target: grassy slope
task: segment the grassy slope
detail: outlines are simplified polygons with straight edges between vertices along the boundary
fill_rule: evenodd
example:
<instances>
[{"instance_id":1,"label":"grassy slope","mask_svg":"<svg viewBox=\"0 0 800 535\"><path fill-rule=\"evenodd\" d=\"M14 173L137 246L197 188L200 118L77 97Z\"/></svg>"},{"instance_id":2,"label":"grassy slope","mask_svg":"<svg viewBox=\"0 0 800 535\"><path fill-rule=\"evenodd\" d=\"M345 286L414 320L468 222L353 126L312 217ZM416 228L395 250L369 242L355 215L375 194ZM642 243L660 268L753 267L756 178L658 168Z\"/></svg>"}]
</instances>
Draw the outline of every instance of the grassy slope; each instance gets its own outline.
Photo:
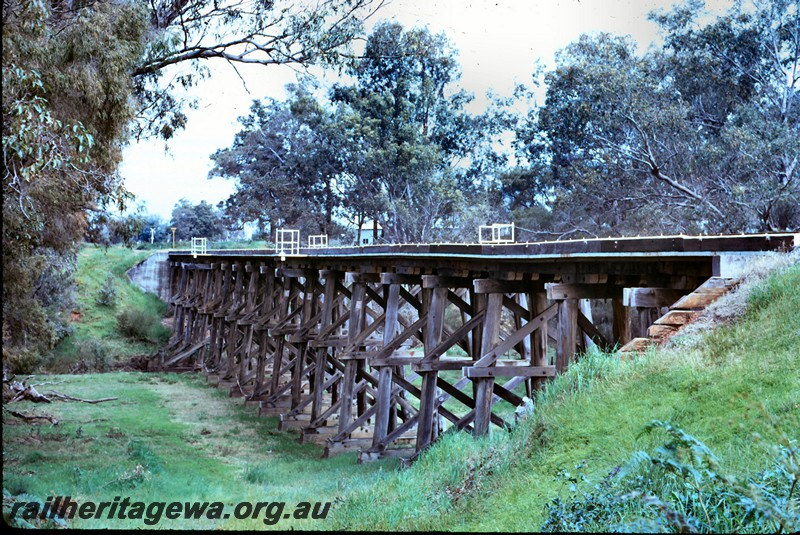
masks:
<instances>
[{"instance_id":1,"label":"grassy slope","mask_svg":"<svg viewBox=\"0 0 800 535\"><path fill-rule=\"evenodd\" d=\"M115 316L126 306L154 311L160 316L166 312L166 305L155 296L142 291L137 287L129 283L125 273L132 266L148 257L154 251L137 251L118 246L106 248L86 243L79 254L76 278L78 312L81 317L74 323L75 329L74 334L64 339L54 350L47 365L51 370L64 372L78 358L76 344L89 339L100 340L105 344L113 360L141 354L152 354L157 348L153 343L132 341L121 336L117 330ZM98 306L95 302L99 290L105 283L109 275L113 276L118 294L118 304L113 307Z\"/></svg>"},{"instance_id":2,"label":"grassy slope","mask_svg":"<svg viewBox=\"0 0 800 535\"><path fill-rule=\"evenodd\" d=\"M595 481L626 461L638 450L650 450L664 442L664 435L641 434L644 426L655 418L673 423L707 444L720 458L726 472L749 474L765 467L767 455L761 442L752 438L756 432L768 442L778 442L769 420L774 420L791 439L800 440L800 266L795 266L786 274L762 287L752 301L761 306L750 312L744 320L677 349L653 352L632 362L624 362L602 355L591 355L558 379L538 402L536 413L509 436L495 431L491 438L476 442L463 435L449 437L434 446L411 471L388 475L372 489L354 497L336 512L335 519L344 529L418 529L501 531L539 531L543 523L546 504L556 496L569 494L563 483L554 477L560 470L571 470L585 459Z\"/></svg>"},{"instance_id":3,"label":"grassy slope","mask_svg":"<svg viewBox=\"0 0 800 535\"><path fill-rule=\"evenodd\" d=\"M14 492L27 491L40 496L71 494L82 499L109 500L118 495L149 501L224 500L227 504L243 500L338 501L327 521L299 521L275 526L312 529L537 531L541 527L546 502L567 490L554 474L586 460L589 473L601 476L628 460L636 450L649 450L663 442L663 435L641 435L642 427L655 418L672 422L706 443L721 459L727 472L752 472L763 467L767 455L752 435L756 431L773 443L775 434L761 407L793 438L800 438L800 265L756 291L751 300L758 305L743 321L670 351L660 351L626 363L603 355L590 355L552 384L537 401L537 412L509 435L496 431L489 439L475 440L464 434L446 435L409 470L397 470L395 460L357 466L352 454L322 461L319 446L297 444L292 433L278 432L275 418L258 419L238 401L203 385L200 376L160 374L108 374L47 378L65 383L51 388L79 397L119 396L119 401L94 405L67 402L38 407L28 403L15 404L16 410L54 414L63 420L59 427L25 425L3 414L3 486ZM220 524L196 520L162 522L160 528L265 528L260 520L236 521L231 519ZM115 480L139 464L151 471L147 479L126 485ZM75 522L75 527L114 527L106 521Z\"/></svg>"},{"instance_id":4,"label":"grassy slope","mask_svg":"<svg viewBox=\"0 0 800 535\"><path fill-rule=\"evenodd\" d=\"M253 409L227 397L222 391L205 386L201 375L114 373L106 374L54 375L29 381L51 383L37 387L44 394L52 389L73 396L89 399L116 396L120 400L94 405L73 402L39 405L21 401L11 407L26 414L50 414L60 421L58 426L26 424L3 413L3 487L15 494L26 492L40 497L69 495L80 501L111 501L116 496L129 496L134 501L224 501L227 505L243 501L286 501L288 512L295 503L340 500L354 489L372 484L372 475L398 463L390 460L363 466L356 465L355 453L323 461L321 446L297 444L294 432L277 432L277 418L256 418ZM127 340L116 331L115 315L126 306L165 311L165 303L129 284L124 272L152 252L86 245L80 253L77 280L80 317L74 334L59 345L51 357L51 369L65 369L79 357L75 342L99 338L117 359L155 351L155 345ZM70 526L82 528L247 529L323 529L331 523L323 521L284 519L272 527L259 520L230 519L221 521L202 520L164 521L155 526L144 525L142 521L76 520ZM94 299L109 274L113 275L120 299L113 309L96 305ZM146 477L119 481L133 474L138 464L147 469Z\"/></svg>"}]
</instances>

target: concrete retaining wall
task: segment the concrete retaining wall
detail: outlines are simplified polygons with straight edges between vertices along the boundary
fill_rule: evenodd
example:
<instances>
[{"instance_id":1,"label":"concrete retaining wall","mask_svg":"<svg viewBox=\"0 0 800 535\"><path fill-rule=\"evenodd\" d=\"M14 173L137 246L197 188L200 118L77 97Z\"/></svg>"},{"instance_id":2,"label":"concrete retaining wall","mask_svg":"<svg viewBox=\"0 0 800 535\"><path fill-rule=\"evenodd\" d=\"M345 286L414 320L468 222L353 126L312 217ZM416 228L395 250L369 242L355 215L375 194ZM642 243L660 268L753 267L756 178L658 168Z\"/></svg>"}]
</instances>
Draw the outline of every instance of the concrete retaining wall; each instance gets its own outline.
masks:
<instances>
[{"instance_id":1,"label":"concrete retaining wall","mask_svg":"<svg viewBox=\"0 0 800 535\"><path fill-rule=\"evenodd\" d=\"M158 296L162 300L166 301L170 298L168 260L168 253L164 252L157 252L128 270L127 274L130 280L144 291L152 293Z\"/></svg>"}]
</instances>

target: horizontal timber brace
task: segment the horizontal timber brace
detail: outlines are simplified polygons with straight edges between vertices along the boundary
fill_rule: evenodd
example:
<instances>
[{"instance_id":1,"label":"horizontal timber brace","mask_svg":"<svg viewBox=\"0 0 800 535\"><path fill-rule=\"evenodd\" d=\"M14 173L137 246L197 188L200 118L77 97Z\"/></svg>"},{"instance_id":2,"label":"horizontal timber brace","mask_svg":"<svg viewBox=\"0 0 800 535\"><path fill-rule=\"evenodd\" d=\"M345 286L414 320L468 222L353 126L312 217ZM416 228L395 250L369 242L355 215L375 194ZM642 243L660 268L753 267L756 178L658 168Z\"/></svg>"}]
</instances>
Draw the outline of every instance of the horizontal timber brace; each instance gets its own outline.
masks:
<instances>
[{"instance_id":1,"label":"horizontal timber brace","mask_svg":"<svg viewBox=\"0 0 800 535\"><path fill-rule=\"evenodd\" d=\"M505 403L516 406L568 367L592 343L604 349L627 342L661 316L652 311L672 306L671 323L687 321L716 295L713 288L695 292L720 267L735 264L718 258L729 250L739 256L791 246L795 236L749 236L738 240L727 237L626 238L500 245L441 244L337 248L280 256L264 251L213 252L193 258L187 251L169 253L169 310L173 325L172 337L152 366L158 368L203 371L212 383L251 404L257 404L262 415L282 415L281 426L300 430L302 441L319 443L330 453L358 447L378 457L396 447L412 446L417 454L450 429L485 434L493 427L509 428L494 406ZM592 306L610 299L611 325L594 324Z\"/></svg>"}]
</instances>

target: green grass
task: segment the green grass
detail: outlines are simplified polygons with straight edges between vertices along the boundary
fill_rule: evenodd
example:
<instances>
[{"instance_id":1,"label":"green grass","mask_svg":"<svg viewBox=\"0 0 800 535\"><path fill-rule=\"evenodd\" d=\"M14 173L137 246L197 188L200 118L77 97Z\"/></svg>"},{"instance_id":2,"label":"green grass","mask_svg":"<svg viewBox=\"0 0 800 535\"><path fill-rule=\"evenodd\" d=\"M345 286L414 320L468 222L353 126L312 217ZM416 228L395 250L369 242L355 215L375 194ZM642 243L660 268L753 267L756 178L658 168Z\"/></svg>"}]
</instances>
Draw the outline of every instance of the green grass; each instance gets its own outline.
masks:
<instances>
[{"instance_id":1,"label":"green grass","mask_svg":"<svg viewBox=\"0 0 800 535\"><path fill-rule=\"evenodd\" d=\"M327 520L282 519L274 528L388 531L426 530L447 531L540 531L553 498L570 498L570 488L559 474L581 465L586 476L597 482L641 451L650 452L664 443L664 434L643 432L654 419L679 427L706 444L720 459L723 473L745 475L766 469L770 456L768 445L778 444L781 431L796 441L800 437L800 266L796 265L767 279L750 294L750 311L739 322L687 338L673 348L654 351L626 362L595 351L585 356L537 396L535 412L509 433L494 429L491 436L476 440L465 433L447 433L409 469L400 469L393 459L358 466L353 453L320 460L321 447L297 444L294 432L278 432L276 418L260 418L218 389L206 387L199 375L117 373L97 375L47 377L49 381L65 381L52 389L83 398L117 396L120 400L103 404L57 403L46 406L15 404L16 410L52 414L61 420L60 426L28 425L3 413L4 487L14 493L27 492L41 497L70 494L82 500L109 500L121 495L144 501L286 501L288 506L304 501L334 502ZM162 521L158 528L266 529L262 520L227 520ZM136 522L74 521L74 527L148 527ZM116 260L123 271L133 252L120 251ZM105 280L101 274L93 283L97 289ZM99 263L102 251L89 251Z\"/></svg>"},{"instance_id":2,"label":"green grass","mask_svg":"<svg viewBox=\"0 0 800 535\"><path fill-rule=\"evenodd\" d=\"M77 501L112 501L116 495L147 503L158 501L221 501L230 509L238 502L286 502L286 512L291 512L299 502L339 502L357 489L370 487L381 472L397 464L390 460L358 466L354 453L321 460L322 446L297 444L297 433L277 431L277 417L257 418L255 409L243 406L241 399L231 400L220 390L204 385L204 378L195 374L110 373L73 376L48 376L45 381L61 383L39 387L39 391L55 390L84 399L116 396L120 399L94 405L72 402L58 402L44 406L26 402L14 403L14 409L25 413L50 414L59 419L59 425L30 425L3 413L3 487L14 494L27 492L44 499L48 496L71 496ZM156 526L147 526L140 520L76 519L69 525L76 528L247 529L326 529L331 523L325 520L282 518L275 526L265 525L262 517L245 520L163 520Z\"/></svg>"},{"instance_id":3,"label":"green grass","mask_svg":"<svg viewBox=\"0 0 800 535\"><path fill-rule=\"evenodd\" d=\"M79 351L85 341L101 342L111 361L117 361L136 355L153 354L159 345L151 341L133 340L123 335L118 329L116 316L126 308L139 309L157 319L163 317L166 311L166 304L154 295L143 292L127 280L126 271L138 262L147 258L153 252L132 250L119 246L106 248L88 244L82 247L78 259L78 270L76 275L77 297L77 308L72 315L75 333L60 342L46 361L48 369L58 372L64 372L80 358ZM114 307L97 305L96 299L110 274L118 294L117 303Z\"/></svg>"},{"instance_id":4,"label":"green grass","mask_svg":"<svg viewBox=\"0 0 800 535\"><path fill-rule=\"evenodd\" d=\"M333 519L341 529L416 530L540 531L545 518L546 506L556 496L568 497L569 490L558 474L585 462L587 473L597 481L641 450L649 451L661 444L663 437L642 432L648 423L658 419L678 426L704 442L720 458L725 473L752 474L767 467L769 456L764 444L777 444L780 437L772 422L795 441L800 437L800 265L763 283L751 298L754 306L741 322L715 331L682 349L653 351L630 362L598 353L590 354L555 381L536 399L536 412L509 434L495 430L492 436L477 441L463 434L448 436L428 450L414 467L402 473L386 474L378 484L354 496L334 512Z\"/></svg>"}]
</instances>

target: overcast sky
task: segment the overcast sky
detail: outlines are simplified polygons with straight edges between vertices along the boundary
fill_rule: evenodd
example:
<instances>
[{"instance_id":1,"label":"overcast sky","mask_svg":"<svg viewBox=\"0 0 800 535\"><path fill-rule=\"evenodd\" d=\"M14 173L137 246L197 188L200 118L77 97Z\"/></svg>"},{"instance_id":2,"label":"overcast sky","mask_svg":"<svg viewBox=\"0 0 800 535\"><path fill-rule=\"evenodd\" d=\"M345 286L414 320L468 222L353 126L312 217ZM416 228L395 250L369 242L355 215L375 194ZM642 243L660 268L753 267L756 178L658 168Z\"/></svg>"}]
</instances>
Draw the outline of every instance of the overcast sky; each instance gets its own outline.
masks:
<instances>
[{"instance_id":1,"label":"overcast sky","mask_svg":"<svg viewBox=\"0 0 800 535\"><path fill-rule=\"evenodd\" d=\"M393 0L368 21L367 30L380 20L395 19L406 27L427 26L432 33L444 32L456 47L462 71L461 85L480 101L488 89L507 96L517 82L530 85L534 65L538 58L547 68L553 66L553 54L584 33L604 31L633 37L643 50L658 37L656 25L647 20L647 13L656 8L668 8L677 2L671 0ZM185 198L195 204L203 200L215 205L233 192L233 180L207 178L211 166L210 155L218 149L229 147L239 127L237 118L246 114L253 99L267 96L283 98L285 85L296 80L295 71L283 66L264 66L239 67L247 87L229 66L211 61L213 76L194 89L200 101L198 110L189 110L187 128L170 140L166 154L163 140L134 143L125 149L120 171L129 190L136 195L136 202L145 202L146 212L160 215L167 222L178 199ZM711 0L706 3L720 10L731 4L731 0Z\"/></svg>"}]
</instances>

